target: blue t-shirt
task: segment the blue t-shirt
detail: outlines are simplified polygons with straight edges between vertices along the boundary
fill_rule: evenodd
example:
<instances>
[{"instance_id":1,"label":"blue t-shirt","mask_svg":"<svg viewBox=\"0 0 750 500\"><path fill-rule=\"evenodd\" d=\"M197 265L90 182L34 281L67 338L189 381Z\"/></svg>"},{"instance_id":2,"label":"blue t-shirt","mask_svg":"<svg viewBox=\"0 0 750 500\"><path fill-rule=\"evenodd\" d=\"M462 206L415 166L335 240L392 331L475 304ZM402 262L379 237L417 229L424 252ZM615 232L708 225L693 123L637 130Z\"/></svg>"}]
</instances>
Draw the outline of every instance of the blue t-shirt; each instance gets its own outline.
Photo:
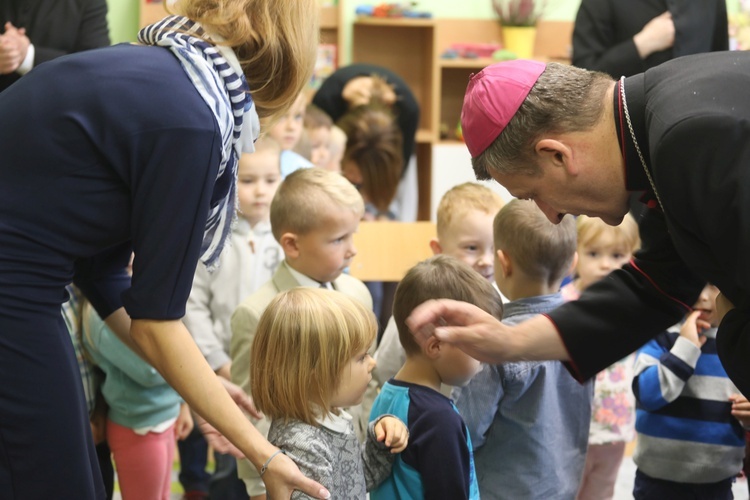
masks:
<instances>
[{"instance_id":1,"label":"blue t-shirt","mask_svg":"<svg viewBox=\"0 0 750 500\"><path fill-rule=\"evenodd\" d=\"M383 414L393 414L406 423L409 431L409 445L395 460L391 476L369 494L372 500L387 499L449 498L453 500L464 499L479 499L479 493L474 466L471 443L468 431L457 409L451 400L435 390L422 386L392 379L384 384L372 407L370 418L372 420Z\"/></svg>"}]
</instances>

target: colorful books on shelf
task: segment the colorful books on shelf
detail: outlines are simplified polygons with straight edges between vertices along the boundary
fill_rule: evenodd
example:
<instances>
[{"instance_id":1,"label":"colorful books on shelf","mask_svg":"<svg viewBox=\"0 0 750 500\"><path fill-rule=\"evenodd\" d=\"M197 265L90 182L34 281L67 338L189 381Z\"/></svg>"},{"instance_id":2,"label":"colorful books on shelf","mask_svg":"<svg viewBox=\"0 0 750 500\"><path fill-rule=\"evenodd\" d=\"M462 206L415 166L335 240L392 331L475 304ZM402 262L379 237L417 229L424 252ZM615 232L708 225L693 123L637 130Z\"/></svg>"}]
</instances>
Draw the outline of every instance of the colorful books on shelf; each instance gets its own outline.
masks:
<instances>
[{"instance_id":1,"label":"colorful books on shelf","mask_svg":"<svg viewBox=\"0 0 750 500\"><path fill-rule=\"evenodd\" d=\"M319 88L322 82L337 69L337 46L334 44L319 44L317 53L317 57L312 77L309 86L314 89Z\"/></svg>"}]
</instances>

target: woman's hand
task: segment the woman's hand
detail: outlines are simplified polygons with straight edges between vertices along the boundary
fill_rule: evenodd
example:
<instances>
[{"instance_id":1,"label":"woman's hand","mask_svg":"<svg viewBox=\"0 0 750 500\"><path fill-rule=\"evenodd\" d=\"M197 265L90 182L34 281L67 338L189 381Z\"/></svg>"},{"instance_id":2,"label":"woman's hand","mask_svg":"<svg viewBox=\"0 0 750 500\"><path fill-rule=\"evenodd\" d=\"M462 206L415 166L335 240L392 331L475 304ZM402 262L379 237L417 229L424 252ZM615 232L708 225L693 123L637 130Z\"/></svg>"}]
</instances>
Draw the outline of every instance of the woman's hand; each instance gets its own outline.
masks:
<instances>
[{"instance_id":1,"label":"woman's hand","mask_svg":"<svg viewBox=\"0 0 750 500\"><path fill-rule=\"evenodd\" d=\"M297 466L289 457L284 454L279 453L272 458L262 476L262 478L267 490L267 498L280 499L289 499L294 490L299 490L314 498L325 499L330 498L330 493L318 483L305 477L299 470Z\"/></svg>"},{"instance_id":2,"label":"woman's hand","mask_svg":"<svg viewBox=\"0 0 750 500\"><path fill-rule=\"evenodd\" d=\"M346 83L342 91L342 96L350 108L369 104L371 98L372 86L372 77L362 76L353 78Z\"/></svg>"},{"instance_id":3,"label":"woman's hand","mask_svg":"<svg viewBox=\"0 0 750 500\"><path fill-rule=\"evenodd\" d=\"M263 414L256 408L252 399L241 387L233 383L227 379L219 376L218 379L225 388L231 397L240 408L254 418L259 419L263 417Z\"/></svg>"}]
</instances>

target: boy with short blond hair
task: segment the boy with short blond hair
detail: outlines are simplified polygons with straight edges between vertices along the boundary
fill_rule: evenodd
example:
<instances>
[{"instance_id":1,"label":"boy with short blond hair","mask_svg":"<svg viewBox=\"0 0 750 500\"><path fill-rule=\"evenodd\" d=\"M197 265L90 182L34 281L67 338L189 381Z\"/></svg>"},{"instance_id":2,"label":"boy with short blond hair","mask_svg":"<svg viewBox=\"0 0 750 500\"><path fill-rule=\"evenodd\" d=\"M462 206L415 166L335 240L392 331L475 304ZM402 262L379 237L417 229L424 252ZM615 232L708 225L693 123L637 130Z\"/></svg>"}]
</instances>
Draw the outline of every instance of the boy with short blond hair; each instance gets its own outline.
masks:
<instances>
[{"instance_id":1,"label":"boy with short blond hair","mask_svg":"<svg viewBox=\"0 0 750 500\"><path fill-rule=\"evenodd\" d=\"M484 185L474 182L467 182L453 187L443 195L437 209L437 237L429 242L430 247L435 255L442 254L450 255L467 264L489 281L493 281L494 248L492 230L492 222L496 214L504 205L502 198L495 192ZM374 356L378 364L372 374L381 386L400 369L406 359L403 348L398 339L398 329L392 317L387 325Z\"/></svg>"},{"instance_id":2,"label":"boy with short blond hair","mask_svg":"<svg viewBox=\"0 0 750 500\"><path fill-rule=\"evenodd\" d=\"M372 309L372 299L365 285L354 277L342 273L356 253L352 240L364 211L364 202L356 189L342 176L323 169L312 168L298 170L287 176L278 189L271 204L270 217L273 235L281 246L285 257L271 280L243 301L234 312L231 321L232 335L230 352L232 360L231 371L232 380L250 394L250 350L259 319L268 304L280 292L301 286L317 288L321 287L339 291L359 301L367 308ZM264 495L265 490L256 470L247 460L241 460L238 465L239 476L244 480L251 497ZM366 431L367 410L354 411L355 420L354 425L360 436ZM265 419L255 423L262 432L267 433L269 423Z\"/></svg>"},{"instance_id":3,"label":"boy with short blond hair","mask_svg":"<svg viewBox=\"0 0 750 500\"><path fill-rule=\"evenodd\" d=\"M575 497L583 469L587 446L593 388L591 381L581 386L559 361L505 363L496 365L483 364L481 370L466 387L453 389L454 399L469 428L473 444L480 492L484 498L502 499L535 498L567 500ZM551 223L532 201L513 200L498 213L494 220L495 276L499 290L512 301L505 304L503 323L515 324L535 315L547 313L564 302L559 290L563 278L574 265L576 253L576 231L574 219L568 215L557 225Z\"/></svg>"},{"instance_id":4,"label":"boy with short blond hair","mask_svg":"<svg viewBox=\"0 0 750 500\"><path fill-rule=\"evenodd\" d=\"M440 392L442 384L457 386L466 384L479 367L479 362L454 346L440 342L434 337L423 346L418 344L405 323L412 311L423 302L433 299L452 299L470 302L500 320L503 309L499 295L488 281L463 262L446 255L437 255L414 266L399 283L395 294L393 311L399 337L406 354L406 361L396 375L385 383L373 406L370 416L371 421L385 414L395 415L407 424L409 432L409 445L394 461L392 475L370 494L372 500L429 498L478 499L479 495L474 468L471 442L467 428L452 401Z\"/></svg>"}]
</instances>

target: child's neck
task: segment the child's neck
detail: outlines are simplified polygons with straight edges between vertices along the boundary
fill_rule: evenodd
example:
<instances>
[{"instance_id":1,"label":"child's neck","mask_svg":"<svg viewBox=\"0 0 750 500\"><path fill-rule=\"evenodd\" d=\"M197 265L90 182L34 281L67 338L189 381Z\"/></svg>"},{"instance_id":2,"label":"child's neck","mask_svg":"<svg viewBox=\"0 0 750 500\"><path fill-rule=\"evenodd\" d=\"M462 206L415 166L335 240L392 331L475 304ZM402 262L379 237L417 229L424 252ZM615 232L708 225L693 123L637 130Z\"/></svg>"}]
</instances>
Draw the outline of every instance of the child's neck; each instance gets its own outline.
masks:
<instances>
[{"instance_id":1,"label":"child's neck","mask_svg":"<svg viewBox=\"0 0 750 500\"><path fill-rule=\"evenodd\" d=\"M439 374L434 367L430 360L421 355L407 356L407 358L403 366L394 377L397 380L414 384L428 387L439 392L441 388L442 380Z\"/></svg>"},{"instance_id":2,"label":"child's neck","mask_svg":"<svg viewBox=\"0 0 750 500\"><path fill-rule=\"evenodd\" d=\"M559 280L549 284L531 280L510 278L506 279L504 283L498 285L503 294L511 301L540 296L553 294L559 292L561 281Z\"/></svg>"}]
</instances>

